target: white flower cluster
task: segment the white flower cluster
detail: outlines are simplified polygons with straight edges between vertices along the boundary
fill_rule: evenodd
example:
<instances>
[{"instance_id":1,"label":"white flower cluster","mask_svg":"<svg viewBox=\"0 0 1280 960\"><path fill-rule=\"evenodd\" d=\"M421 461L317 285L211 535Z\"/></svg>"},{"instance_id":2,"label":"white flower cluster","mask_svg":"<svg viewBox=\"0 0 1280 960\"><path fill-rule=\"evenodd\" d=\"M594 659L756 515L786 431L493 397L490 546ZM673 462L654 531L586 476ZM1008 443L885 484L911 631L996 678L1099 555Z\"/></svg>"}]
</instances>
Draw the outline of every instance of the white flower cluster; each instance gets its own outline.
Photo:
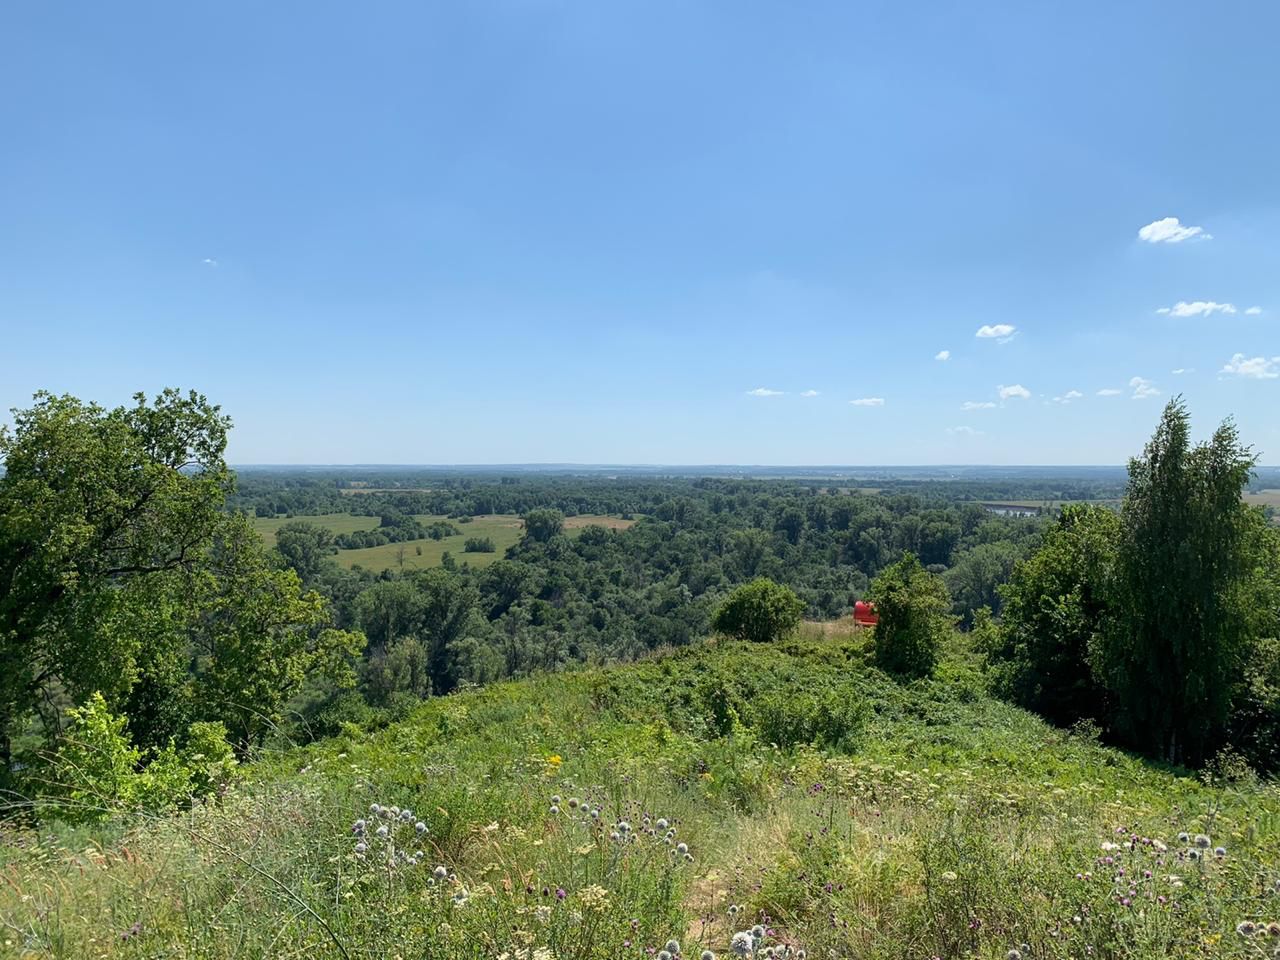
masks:
<instances>
[{"instance_id":1,"label":"white flower cluster","mask_svg":"<svg viewBox=\"0 0 1280 960\"><path fill-rule=\"evenodd\" d=\"M356 859L363 861L371 858L389 867L404 866L419 866L425 854L420 849L410 852L411 841L419 841L429 833L428 825L416 819L410 809L372 803L369 809L369 817L355 820L351 831L356 840L353 851Z\"/></svg>"},{"instance_id":2,"label":"white flower cluster","mask_svg":"<svg viewBox=\"0 0 1280 960\"><path fill-rule=\"evenodd\" d=\"M612 843L625 844L637 843L646 837L657 843L663 843L671 848L671 856L691 863L694 858L687 843L677 841L675 828L667 818L654 819L644 815L640 828L636 828L625 818L608 828L608 838ZM602 812L599 807L571 796L565 804L560 795L553 795L550 799L549 813L560 816L562 809L567 808L567 816L572 820L594 830L605 830Z\"/></svg>"}]
</instances>

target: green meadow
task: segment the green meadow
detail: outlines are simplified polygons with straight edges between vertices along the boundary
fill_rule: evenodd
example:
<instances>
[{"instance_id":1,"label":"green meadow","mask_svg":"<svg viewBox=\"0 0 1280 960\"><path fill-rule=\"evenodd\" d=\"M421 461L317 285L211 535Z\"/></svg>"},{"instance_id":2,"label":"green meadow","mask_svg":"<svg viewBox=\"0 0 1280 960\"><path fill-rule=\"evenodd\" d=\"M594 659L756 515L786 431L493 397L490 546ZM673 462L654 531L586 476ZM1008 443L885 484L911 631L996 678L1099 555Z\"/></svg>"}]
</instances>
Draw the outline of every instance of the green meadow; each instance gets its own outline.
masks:
<instances>
[{"instance_id":1,"label":"green meadow","mask_svg":"<svg viewBox=\"0 0 1280 960\"><path fill-rule=\"evenodd\" d=\"M539 676L428 700L397 724L372 732L350 725L333 741L276 752L250 767L220 800L159 819L123 818L92 834L46 821L39 831L12 829L0 838L0 943L11 957L281 957L647 960L665 949L672 956L863 958L1142 958L1271 957L1279 939L1280 841L1280 791L1256 780L1162 769L987 697L976 665L960 646L947 653L935 678L902 684L871 667L861 637L811 626L802 639L767 645L707 642L627 666Z\"/></svg>"}]
</instances>

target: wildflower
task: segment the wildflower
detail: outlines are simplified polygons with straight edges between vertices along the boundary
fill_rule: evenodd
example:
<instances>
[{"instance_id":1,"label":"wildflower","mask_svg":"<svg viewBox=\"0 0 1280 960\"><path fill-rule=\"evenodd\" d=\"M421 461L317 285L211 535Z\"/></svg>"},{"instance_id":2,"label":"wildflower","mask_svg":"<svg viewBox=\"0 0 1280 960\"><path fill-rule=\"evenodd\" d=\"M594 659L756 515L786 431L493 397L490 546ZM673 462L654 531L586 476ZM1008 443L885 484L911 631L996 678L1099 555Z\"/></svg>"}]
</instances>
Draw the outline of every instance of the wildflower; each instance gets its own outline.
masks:
<instances>
[{"instance_id":1,"label":"wildflower","mask_svg":"<svg viewBox=\"0 0 1280 960\"><path fill-rule=\"evenodd\" d=\"M739 911L739 907L735 904L730 904L727 911L729 916L732 917L736 915Z\"/></svg>"},{"instance_id":2,"label":"wildflower","mask_svg":"<svg viewBox=\"0 0 1280 960\"><path fill-rule=\"evenodd\" d=\"M438 881L444 881L448 876L448 871L446 867L442 865L439 865L433 869L433 878Z\"/></svg>"},{"instance_id":3,"label":"wildflower","mask_svg":"<svg viewBox=\"0 0 1280 960\"><path fill-rule=\"evenodd\" d=\"M1243 937L1252 937L1257 931L1257 926L1254 922L1246 920L1237 924L1236 929L1237 933Z\"/></svg>"},{"instance_id":4,"label":"wildflower","mask_svg":"<svg viewBox=\"0 0 1280 960\"><path fill-rule=\"evenodd\" d=\"M1192 848L1187 851L1187 858L1193 861L1198 861L1201 857L1200 850Z\"/></svg>"},{"instance_id":5,"label":"wildflower","mask_svg":"<svg viewBox=\"0 0 1280 960\"><path fill-rule=\"evenodd\" d=\"M386 838L389 834L388 828L385 824L379 826L376 831L376 835L380 838Z\"/></svg>"},{"instance_id":6,"label":"wildflower","mask_svg":"<svg viewBox=\"0 0 1280 960\"><path fill-rule=\"evenodd\" d=\"M622 838L620 833L615 830L610 833L610 840L615 842L619 842Z\"/></svg>"},{"instance_id":7,"label":"wildflower","mask_svg":"<svg viewBox=\"0 0 1280 960\"><path fill-rule=\"evenodd\" d=\"M1178 840L1180 844L1185 844L1190 842L1190 836L1186 831L1178 833Z\"/></svg>"},{"instance_id":8,"label":"wildflower","mask_svg":"<svg viewBox=\"0 0 1280 960\"><path fill-rule=\"evenodd\" d=\"M687 862L693 862L693 857L691 853L684 853L684 860Z\"/></svg>"},{"instance_id":9,"label":"wildflower","mask_svg":"<svg viewBox=\"0 0 1280 960\"><path fill-rule=\"evenodd\" d=\"M390 818L397 818L400 814L400 810L397 806L393 806L383 809L384 815Z\"/></svg>"},{"instance_id":10,"label":"wildflower","mask_svg":"<svg viewBox=\"0 0 1280 960\"><path fill-rule=\"evenodd\" d=\"M356 844L354 849L357 854L363 855L368 850L367 844L361 841Z\"/></svg>"},{"instance_id":11,"label":"wildflower","mask_svg":"<svg viewBox=\"0 0 1280 960\"><path fill-rule=\"evenodd\" d=\"M560 809L558 805L552 804L549 811L552 815L557 815L560 813Z\"/></svg>"},{"instance_id":12,"label":"wildflower","mask_svg":"<svg viewBox=\"0 0 1280 960\"><path fill-rule=\"evenodd\" d=\"M711 950L707 949L701 952L700 956L700 960L716 960L715 954Z\"/></svg>"},{"instance_id":13,"label":"wildflower","mask_svg":"<svg viewBox=\"0 0 1280 960\"><path fill-rule=\"evenodd\" d=\"M568 805L570 809L575 809L575 810L579 807L580 803L579 799L575 797L571 797L568 801Z\"/></svg>"},{"instance_id":14,"label":"wildflower","mask_svg":"<svg viewBox=\"0 0 1280 960\"><path fill-rule=\"evenodd\" d=\"M1264 931L1267 937L1273 939L1280 939L1280 922L1273 921L1268 923L1264 929Z\"/></svg>"},{"instance_id":15,"label":"wildflower","mask_svg":"<svg viewBox=\"0 0 1280 960\"><path fill-rule=\"evenodd\" d=\"M757 924L751 928L750 933L753 939L757 941L762 940L765 936L765 928L761 925Z\"/></svg>"},{"instance_id":16,"label":"wildflower","mask_svg":"<svg viewBox=\"0 0 1280 960\"><path fill-rule=\"evenodd\" d=\"M415 832L420 836L428 832L427 825L421 821L415 822Z\"/></svg>"},{"instance_id":17,"label":"wildflower","mask_svg":"<svg viewBox=\"0 0 1280 960\"><path fill-rule=\"evenodd\" d=\"M618 823L618 831L623 834L629 833L632 829L630 824L624 820Z\"/></svg>"},{"instance_id":18,"label":"wildflower","mask_svg":"<svg viewBox=\"0 0 1280 960\"><path fill-rule=\"evenodd\" d=\"M557 805L561 803L561 799L560 795L556 794L551 797L551 803Z\"/></svg>"},{"instance_id":19,"label":"wildflower","mask_svg":"<svg viewBox=\"0 0 1280 960\"><path fill-rule=\"evenodd\" d=\"M686 843L680 842L676 847L676 853L682 856L688 853L688 847Z\"/></svg>"},{"instance_id":20,"label":"wildflower","mask_svg":"<svg viewBox=\"0 0 1280 960\"><path fill-rule=\"evenodd\" d=\"M599 808L593 808L590 813L591 818L594 820L599 820L601 814Z\"/></svg>"},{"instance_id":21,"label":"wildflower","mask_svg":"<svg viewBox=\"0 0 1280 960\"><path fill-rule=\"evenodd\" d=\"M1151 844L1154 849L1159 852L1166 852L1168 848L1166 844L1157 839L1153 839Z\"/></svg>"},{"instance_id":22,"label":"wildflower","mask_svg":"<svg viewBox=\"0 0 1280 960\"><path fill-rule=\"evenodd\" d=\"M1221 859L1225 857L1227 852L1225 847L1219 846L1213 850L1215 857Z\"/></svg>"},{"instance_id":23,"label":"wildflower","mask_svg":"<svg viewBox=\"0 0 1280 960\"><path fill-rule=\"evenodd\" d=\"M607 890L598 885L591 885L579 891L578 896L587 911L603 911L608 909L609 903Z\"/></svg>"},{"instance_id":24,"label":"wildflower","mask_svg":"<svg viewBox=\"0 0 1280 960\"><path fill-rule=\"evenodd\" d=\"M657 960L672 960L672 954L668 951L664 949L658 952L657 956Z\"/></svg>"},{"instance_id":25,"label":"wildflower","mask_svg":"<svg viewBox=\"0 0 1280 960\"><path fill-rule=\"evenodd\" d=\"M681 953L680 946L677 940L671 939L666 943L665 948L670 954L677 956Z\"/></svg>"},{"instance_id":26,"label":"wildflower","mask_svg":"<svg viewBox=\"0 0 1280 960\"><path fill-rule=\"evenodd\" d=\"M958 879L958 875L956 872L948 870L943 872L941 875L941 879L949 883L954 882Z\"/></svg>"},{"instance_id":27,"label":"wildflower","mask_svg":"<svg viewBox=\"0 0 1280 960\"><path fill-rule=\"evenodd\" d=\"M1208 849L1212 844L1210 837L1203 834L1197 834L1194 839L1195 846L1204 849Z\"/></svg>"},{"instance_id":28,"label":"wildflower","mask_svg":"<svg viewBox=\"0 0 1280 960\"><path fill-rule=\"evenodd\" d=\"M669 823L665 818L660 818L656 823L656 829L660 831L664 831L668 829Z\"/></svg>"},{"instance_id":29,"label":"wildflower","mask_svg":"<svg viewBox=\"0 0 1280 960\"><path fill-rule=\"evenodd\" d=\"M730 944L730 951L739 957L747 957L754 952L754 940L751 933L746 931L739 931L732 936Z\"/></svg>"},{"instance_id":30,"label":"wildflower","mask_svg":"<svg viewBox=\"0 0 1280 960\"><path fill-rule=\"evenodd\" d=\"M1007 960L1022 960L1023 955L1021 951L1015 948L1011 948L1006 955Z\"/></svg>"},{"instance_id":31,"label":"wildflower","mask_svg":"<svg viewBox=\"0 0 1280 960\"><path fill-rule=\"evenodd\" d=\"M563 887L557 887L555 893L556 899L562 901L567 897L567 893Z\"/></svg>"}]
</instances>

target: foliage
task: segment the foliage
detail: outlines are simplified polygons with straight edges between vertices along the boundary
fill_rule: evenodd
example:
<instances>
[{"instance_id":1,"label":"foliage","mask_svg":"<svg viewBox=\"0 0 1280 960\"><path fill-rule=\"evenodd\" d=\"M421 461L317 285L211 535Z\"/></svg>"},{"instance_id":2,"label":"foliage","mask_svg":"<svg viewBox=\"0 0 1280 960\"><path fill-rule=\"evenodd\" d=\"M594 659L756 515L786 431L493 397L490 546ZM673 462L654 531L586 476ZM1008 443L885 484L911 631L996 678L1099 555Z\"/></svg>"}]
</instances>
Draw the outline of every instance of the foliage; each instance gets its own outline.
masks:
<instances>
[{"instance_id":1,"label":"foliage","mask_svg":"<svg viewBox=\"0 0 1280 960\"><path fill-rule=\"evenodd\" d=\"M137 668L141 636L165 632L149 602L138 597L156 592L156 581L196 568L222 516L223 500L233 481L223 459L229 420L202 396L167 389L150 403L139 393L133 406L108 410L70 397L39 393L30 409L15 411L13 429L0 428L0 455L6 470L0 481L0 719L0 768L9 769L12 737L31 713L56 702L61 691L79 700L98 690L114 700L129 691ZM44 709L44 723L56 734L58 711Z\"/></svg>"},{"instance_id":2,"label":"foliage","mask_svg":"<svg viewBox=\"0 0 1280 960\"><path fill-rule=\"evenodd\" d=\"M1000 589L1005 602L999 637L987 651L993 686L997 694L1065 726L1084 717L1102 719L1103 691L1094 679L1090 664L1090 647L1102 624L1120 526L1116 513L1100 506L1072 506L1065 509L1033 556L1015 565L1010 581Z\"/></svg>"},{"instance_id":3,"label":"foliage","mask_svg":"<svg viewBox=\"0 0 1280 960\"><path fill-rule=\"evenodd\" d=\"M491 553L495 552L496 548L492 539L488 537L469 537L464 543L464 552L469 553Z\"/></svg>"},{"instance_id":4,"label":"foliage","mask_svg":"<svg viewBox=\"0 0 1280 960\"><path fill-rule=\"evenodd\" d=\"M805 604L787 587L761 577L734 590L717 608L712 618L712 628L718 632L738 639L756 642L772 642L784 639L794 633L800 622Z\"/></svg>"},{"instance_id":5,"label":"foliage","mask_svg":"<svg viewBox=\"0 0 1280 960\"><path fill-rule=\"evenodd\" d=\"M1115 588L1107 619L1094 652L1095 672L1113 695L1116 727L1132 744L1172 761L1200 762L1214 750L1225 732L1236 683L1251 648L1251 510L1240 501L1255 460L1230 421L1222 423L1208 442L1192 446L1188 411L1179 398L1169 402L1142 457L1131 460L1116 559Z\"/></svg>"},{"instance_id":6,"label":"foliage","mask_svg":"<svg viewBox=\"0 0 1280 960\"><path fill-rule=\"evenodd\" d=\"M530 511L524 515L523 520L527 536L534 541L540 543L545 543L561 533L563 529L564 516L560 511L552 509L540 509Z\"/></svg>"},{"instance_id":7,"label":"foliage","mask_svg":"<svg viewBox=\"0 0 1280 960\"><path fill-rule=\"evenodd\" d=\"M870 596L879 620L874 630L876 664L888 672L909 677L926 677L933 671L941 644L951 628L949 615L950 601L945 584L939 577L925 570L915 555L907 553L900 560L888 567L872 582Z\"/></svg>"},{"instance_id":8,"label":"foliage","mask_svg":"<svg viewBox=\"0 0 1280 960\"><path fill-rule=\"evenodd\" d=\"M304 583L312 581L336 551L333 534L323 526L303 521L293 521L283 525L277 530L275 546L288 566L295 571Z\"/></svg>"}]
</instances>

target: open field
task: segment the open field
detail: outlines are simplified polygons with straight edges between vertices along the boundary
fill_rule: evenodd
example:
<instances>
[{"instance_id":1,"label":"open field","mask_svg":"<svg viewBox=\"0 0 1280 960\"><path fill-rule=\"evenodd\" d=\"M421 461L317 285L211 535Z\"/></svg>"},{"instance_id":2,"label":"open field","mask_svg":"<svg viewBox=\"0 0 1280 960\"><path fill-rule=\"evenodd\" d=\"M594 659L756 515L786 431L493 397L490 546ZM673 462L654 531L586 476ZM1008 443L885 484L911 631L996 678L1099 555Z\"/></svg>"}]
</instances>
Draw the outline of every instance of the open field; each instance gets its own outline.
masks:
<instances>
[{"instance_id":1,"label":"open field","mask_svg":"<svg viewBox=\"0 0 1280 960\"><path fill-rule=\"evenodd\" d=\"M824 958L1024 958L1137 960L1271 957L1276 938L1265 926L1280 916L1280 794L1273 784L1210 781L1159 768L986 697L981 678L962 652L951 653L935 679L902 684L869 666L862 640L836 638L771 644L707 643L624 667L545 675L426 701L402 722L370 734L353 724L335 740L281 753L250 768L220 802L151 821L129 817L89 832L50 821L0 837L0 954L49 958L232 957L650 960L673 938L682 957L761 957L777 943ZM755 946L730 950L731 938L758 923L762 928Z\"/></svg>"},{"instance_id":2,"label":"open field","mask_svg":"<svg viewBox=\"0 0 1280 960\"><path fill-rule=\"evenodd\" d=\"M276 534L280 527L290 522L305 521L328 529L336 535L374 529L379 525L379 517L344 514L328 514L303 516L266 518L260 517L253 518L253 527L270 547L276 543Z\"/></svg>"},{"instance_id":3,"label":"open field","mask_svg":"<svg viewBox=\"0 0 1280 960\"><path fill-rule=\"evenodd\" d=\"M1280 510L1280 490L1272 489L1249 493L1244 493L1244 498L1247 503L1256 506L1270 506Z\"/></svg>"},{"instance_id":4,"label":"open field","mask_svg":"<svg viewBox=\"0 0 1280 960\"><path fill-rule=\"evenodd\" d=\"M360 566L375 571L390 569L417 569L438 566L447 550L458 563L465 562L474 567L484 567L503 557L507 548L519 541L523 534L523 524L519 517L512 515L493 515L477 516L467 524L441 516L418 515L418 519L425 523L440 520L451 522L461 533L439 540L426 539L353 550L338 551L337 560L346 567ZM564 526L567 536L576 536L589 526L602 526L618 530L631 526L636 521L604 516L584 515L566 518ZM465 540L475 537L493 539L495 551L491 553L464 553Z\"/></svg>"}]
</instances>

